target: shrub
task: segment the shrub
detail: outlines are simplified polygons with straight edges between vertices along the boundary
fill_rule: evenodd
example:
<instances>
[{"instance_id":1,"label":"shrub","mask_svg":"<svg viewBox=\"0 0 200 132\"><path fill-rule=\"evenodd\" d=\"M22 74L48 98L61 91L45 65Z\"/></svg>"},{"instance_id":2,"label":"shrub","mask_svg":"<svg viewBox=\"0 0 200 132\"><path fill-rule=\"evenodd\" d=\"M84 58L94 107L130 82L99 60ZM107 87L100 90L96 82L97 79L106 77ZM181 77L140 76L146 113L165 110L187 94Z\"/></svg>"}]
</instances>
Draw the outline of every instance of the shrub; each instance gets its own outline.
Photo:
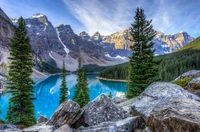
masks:
<instances>
[{"instance_id":1,"label":"shrub","mask_svg":"<svg viewBox=\"0 0 200 132\"><path fill-rule=\"evenodd\" d=\"M192 77L191 76L185 77L184 77L177 80L171 83L176 84L184 88L187 86L190 81Z\"/></svg>"}]
</instances>

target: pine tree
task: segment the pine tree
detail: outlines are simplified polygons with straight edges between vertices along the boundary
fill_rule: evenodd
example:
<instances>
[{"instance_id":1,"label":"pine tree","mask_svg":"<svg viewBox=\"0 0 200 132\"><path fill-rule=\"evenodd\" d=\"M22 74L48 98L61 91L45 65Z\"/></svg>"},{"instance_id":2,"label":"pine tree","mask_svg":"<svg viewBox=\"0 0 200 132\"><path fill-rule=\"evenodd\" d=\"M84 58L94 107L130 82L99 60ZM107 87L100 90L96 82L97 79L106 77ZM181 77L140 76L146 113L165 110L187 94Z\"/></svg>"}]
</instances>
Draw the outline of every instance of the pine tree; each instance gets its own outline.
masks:
<instances>
[{"instance_id":1,"label":"pine tree","mask_svg":"<svg viewBox=\"0 0 200 132\"><path fill-rule=\"evenodd\" d=\"M60 99L59 104L63 103L64 102L68 99L68 89L66 83L66 73L65 64L63 61L62 72L62 76L61 74L62 81L60 91Z\"/></svg>"},{"instance_id":2,"label":"pine tree","mask_svg":"<svg viewBox=\"0 0 200 132\"><path fill-rule=\"evenodd\" d=\"M88 84L86 75L86 71L81 68L81 63L79 58L79 64L77 74L77 83L75 87L74 95L72 99L73 100L77 102L80 106L81 108L84 107L90 100L89 95L88 91L89 92Z\"/></svg>"},{"instance_id":3,"label":"pine tree","mask_svg":"<svg viewBox=\"0 0 200 132\"><path fill-rule=\"evenodd\" d=\"M111 100L112 98L112 92L110 92L108 96Z\"/></svg>"},{"instance_id":4,"label":"pine tree","mask_svg":"<svg viewBox=\"0 0 200 132\"><path fill-rule=\"evenodd\" d=\"M84 84L83 88L83 92L85 97L84 98L84 103L82 105L83 108L87 103L88 105L88 103L90 100L89 91L87 78L86 74L86 70L83 70L83 86Z\"/></svg>"},{"instance_id":5,"label":"pine tree","mask_svg":"<svg viewBox=\"0 0 200 132\"><path fill-rule=\"evenodd\" d=\"M80 57L78 61L79 63L78 64L77 77L77 84L75 85L74 94L73 98L71 99L76 102L77 102L78 98L79 91L81 88L82 86L83 88L83 81L82 83L83 78L82 80L83 76L82 75L81 62Z\"/></svg>"},{"instance_id":6,"label":"pine tree","mask_svg":"<svg viewBox=\"0 0 200 132\"><path fill-rule=\"evenodd\" d=\"M32 62L32 57L31 55L32 51L31 46L29 42L29 38L25 35L27 35L26 25L25 22L22 17L18 20L18 25L15 29L15 34L11 41L10 50L10 56L9 58L11 61L8 80L8 92L12 95L10 99L9 98L9 103L7 113L7 118L9 122L15 123L19 124L23 126L28 126L32 125L36 123L36 119L34 115L34 106L32 102L35 98L34 97L34 90L33 86L34 82L30 77L32 70L33 63Z\"/></svg>"},{"instance_id":7,"label":"pine tree","mask_svg":"<svg viewBox=\"0 0 200 132\"><path fill-rule=\"evenodd\" d=\"M151 25L152 20L149 21L147 20L143 9L137 8L135 17L133 18L135 19L134 24L132 24L131 30L131 34L133 38L132 42L134 42L134 45L130 47L133 52L131 58L130 56L129 67L130 65L129 72L129 77L130 81L128 84L128 88L126 94L127 98L132 98L139 95L148 85L157 80L156 78L158 71L158 70L157 66L159 62L155 62L153 59L155 50L153 50L153 46L154 44L152 41L155 36L156 32L153 29L152 23Z\"/></svg>"}]
</instances>

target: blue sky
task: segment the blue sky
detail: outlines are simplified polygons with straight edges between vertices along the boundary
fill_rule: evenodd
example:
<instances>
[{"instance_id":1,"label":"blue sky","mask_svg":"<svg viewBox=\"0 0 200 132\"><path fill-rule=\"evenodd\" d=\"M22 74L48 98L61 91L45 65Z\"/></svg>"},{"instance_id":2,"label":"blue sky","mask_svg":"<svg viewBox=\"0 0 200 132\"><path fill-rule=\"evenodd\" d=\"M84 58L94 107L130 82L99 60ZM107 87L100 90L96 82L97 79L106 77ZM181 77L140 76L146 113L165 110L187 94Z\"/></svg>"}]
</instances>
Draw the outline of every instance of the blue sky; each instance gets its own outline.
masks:
<instances>
[{"instance_id":1,"label":"blue sky","mask_svg":"<svg viewBox=\"0 0 200 132\"><path fill-rule=\"evenodd\" d=\"M167 34L174 34L178 32L185 31L194 37L200 36L200 0L137 0L0 0L0 6L9 17L16 17L23 16L25 19L33 15L31 14L40 13L45 14L55 27L60 24L67 24L71 26L76 34L82 31L87 31L91 36L95 31L99 31L102 34L110 34L120 30L122 30L130 26L134 19L133 18L135 14L135 10L138 6L144 8L146 14L148 19L153 19L154 29L163 32Z\"/></svg>"}]
</instances>

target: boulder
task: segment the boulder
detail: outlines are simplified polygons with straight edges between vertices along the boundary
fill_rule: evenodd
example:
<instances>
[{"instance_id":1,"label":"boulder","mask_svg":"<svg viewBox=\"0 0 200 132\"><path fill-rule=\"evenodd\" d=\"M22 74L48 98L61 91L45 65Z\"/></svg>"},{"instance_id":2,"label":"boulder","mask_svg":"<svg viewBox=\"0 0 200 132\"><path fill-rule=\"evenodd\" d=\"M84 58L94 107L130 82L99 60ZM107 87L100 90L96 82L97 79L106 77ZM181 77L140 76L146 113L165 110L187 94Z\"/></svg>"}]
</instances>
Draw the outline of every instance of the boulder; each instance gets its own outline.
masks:
<instances>
[{"instance_id":1,"label":"boulder","mask_svg":"<svg viewBox=\"0 0 200 132\"><path fill-rule=\"evenodd\" d=\"M123 119L127 117L126 111L125 111L121 108L120 108L107 97L106 95L102 94L97 97L97 98L90 102L83 108L84 112L83 114L82 125L87 126L91 126L96 125L102 122L113 121L115 121Z\"/></svg>"},{"instance_id":2,"label":"boulder","mask_svg":"<svg viewBox=\"0 0 200 132\"><path fill-rule=\"evenodd\" d=\"M175 79L174 81L181 79L179 78L190 77L195 78L200 77L200 70L191 70L189 71L184 73Z\"/></svg>"},{"instance_id":3,"label":"boulder","mask_svg":"<svg viewBox=\"0 0 200 132\"><path fill-rule=\"evenodd\" d=\"M161 132L159 131L168 132L195 132L200 131L200 98L196 95L194 95L188 92L179 86L174 84L162 82L156 82L158 83L153 83L148 87L146 89L136 100L131 106L134 112L141 115L146 122L149 127L152 131L153 132Z\"/></svg>"},{"instance_id":4,"label":"boulder","mask_svg":"<svg viewBox=\"0 0 200 132\"><path fill-rule=\"evenodd\" d=\"M132 114L132 110L131 105L135 102L137 98L134 98L130 99L124 102L117 104L117 106L123 108L127 113Z\"/></svg>"},{"instance_id":5,"label":"boulder","mask_svg":"<svg viewBox=\"0 0 200 132\"><path fill-rule=\"evenodd\" d=\"M73 132L73 129L70 128L69 125L66 124L62 126L54 131L55 132Z\"/></svg>"},{"instance_id":6,"label":"boulder","mask_svg":"<svg viewBox=\"0 0 200 132\"><path fill-rule=\"evenodd\" d=\"M145 127L145 126L144 122L142 118L138 116L134 117L128 117L124 119L117 121L107 122L103 122L97 125L88 127L82 127L77 130L74 131L76 132L81 132L79 131L84 132L131 132L138 128L142 128L141 129Z\"/></svg>"},{"instance_id":7,"label":"boulder","mask_svg":"<svg viewBox=\"0 0 200 132\"><path fill-rule=\"evenodd\" d=\"M38 123L44 123L48 121L48 118L46 116L40 115L38 118L37 124Z\"/></svg>"},{"instance_id":8,"label":"boulder","mask_svg":"<svg viewBox=\"0 0 200 132\"><path fill-rule=\"evenodd\" d=\"M116 104L117 104L127 101L127 99L125 95L122 96L118 97L117 97L112 98L111 100Z\"/></svg>"},{"instance_id":9,"label":"boulder","mask_svg":"<svg viewBox=\"0 0 200 132\"><path fill-rule=\"evenodd\" d=\"M187 88L191 88L195 90L196 90L200 89L200 77L196 77L198 78L194 78L188 83Z\"/></svg>"},{"instance_id":10,"label":"boulder","mask_svg":"<svg viewBox=\"0 0 200 132\"><path fill-rule=\"evenodd\" d=\"M57 128L65 124L68 124L69 126L73 124L74 122L78 120L78 119L82 114L83 113L80 107L76 102L70 100L66 100L68 101L63 102L54 113L46 124L49 125L53 125Z\"/></svg>"},{"instance_id":11,"label":"boulder","mask_svg":"<svg viewBox=\"0 0 200 132\"><path fill-rule=\"evenodd\" d=\"M20 132L22 131L15 126L16 125L7 124L0 124L0 132Z\"/></svg>"},{"instance_id":12,"label":"boulder","mask_svg":"<svg viewBox=\"0 0 200 132\"><path fill-rule=\"evenodd\" d=\"M47 125L43 124L41 125L35 125L28 128L22 130L22 132L54 132L55 128L53 125Z\"/></svg>"},{"instance_id":13,"label":"boulder","mask_svg":"<svg viewBox=\"0 0 200 132\"><path fill-rule=\"evenodd\" d=\"M148 125L152 131L153 132L196 132L200 132L200 102L197 101L193 99L187 98L172 98L169 100L165 100L156 105L151 113L151 114L148 120Z\"/></svg>"}]
</instances>

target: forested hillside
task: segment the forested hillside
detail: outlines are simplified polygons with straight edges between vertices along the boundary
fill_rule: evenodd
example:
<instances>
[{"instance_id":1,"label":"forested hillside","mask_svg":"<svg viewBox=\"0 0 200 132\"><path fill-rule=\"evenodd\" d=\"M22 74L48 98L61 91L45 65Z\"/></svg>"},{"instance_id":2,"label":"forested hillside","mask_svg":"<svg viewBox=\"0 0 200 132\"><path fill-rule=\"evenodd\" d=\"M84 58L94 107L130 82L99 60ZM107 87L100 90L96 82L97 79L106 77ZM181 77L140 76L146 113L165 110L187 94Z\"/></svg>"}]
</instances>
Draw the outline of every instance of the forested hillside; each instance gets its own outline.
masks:
<instances>
[{"instance_id":1,"label":"forested hillside","mask_svg":"<svg viewBox=\"0 0 200 132\"><path fill-rule=\"evenodd\" d=\"M188 44L182 48L173 53L159 56L155 57L156 60L162 60L159 66L159 75L158 75L162 82L163 81L171 81L177 77L181 74L189 70L196 69L200 69L200 36L193 41ZM127 79L128 75L128 63L126 63L124 64L119 65L112 67L111 67L102 71L99 76L101 77L115 79Z\"/></svg>"}]
</instances>

